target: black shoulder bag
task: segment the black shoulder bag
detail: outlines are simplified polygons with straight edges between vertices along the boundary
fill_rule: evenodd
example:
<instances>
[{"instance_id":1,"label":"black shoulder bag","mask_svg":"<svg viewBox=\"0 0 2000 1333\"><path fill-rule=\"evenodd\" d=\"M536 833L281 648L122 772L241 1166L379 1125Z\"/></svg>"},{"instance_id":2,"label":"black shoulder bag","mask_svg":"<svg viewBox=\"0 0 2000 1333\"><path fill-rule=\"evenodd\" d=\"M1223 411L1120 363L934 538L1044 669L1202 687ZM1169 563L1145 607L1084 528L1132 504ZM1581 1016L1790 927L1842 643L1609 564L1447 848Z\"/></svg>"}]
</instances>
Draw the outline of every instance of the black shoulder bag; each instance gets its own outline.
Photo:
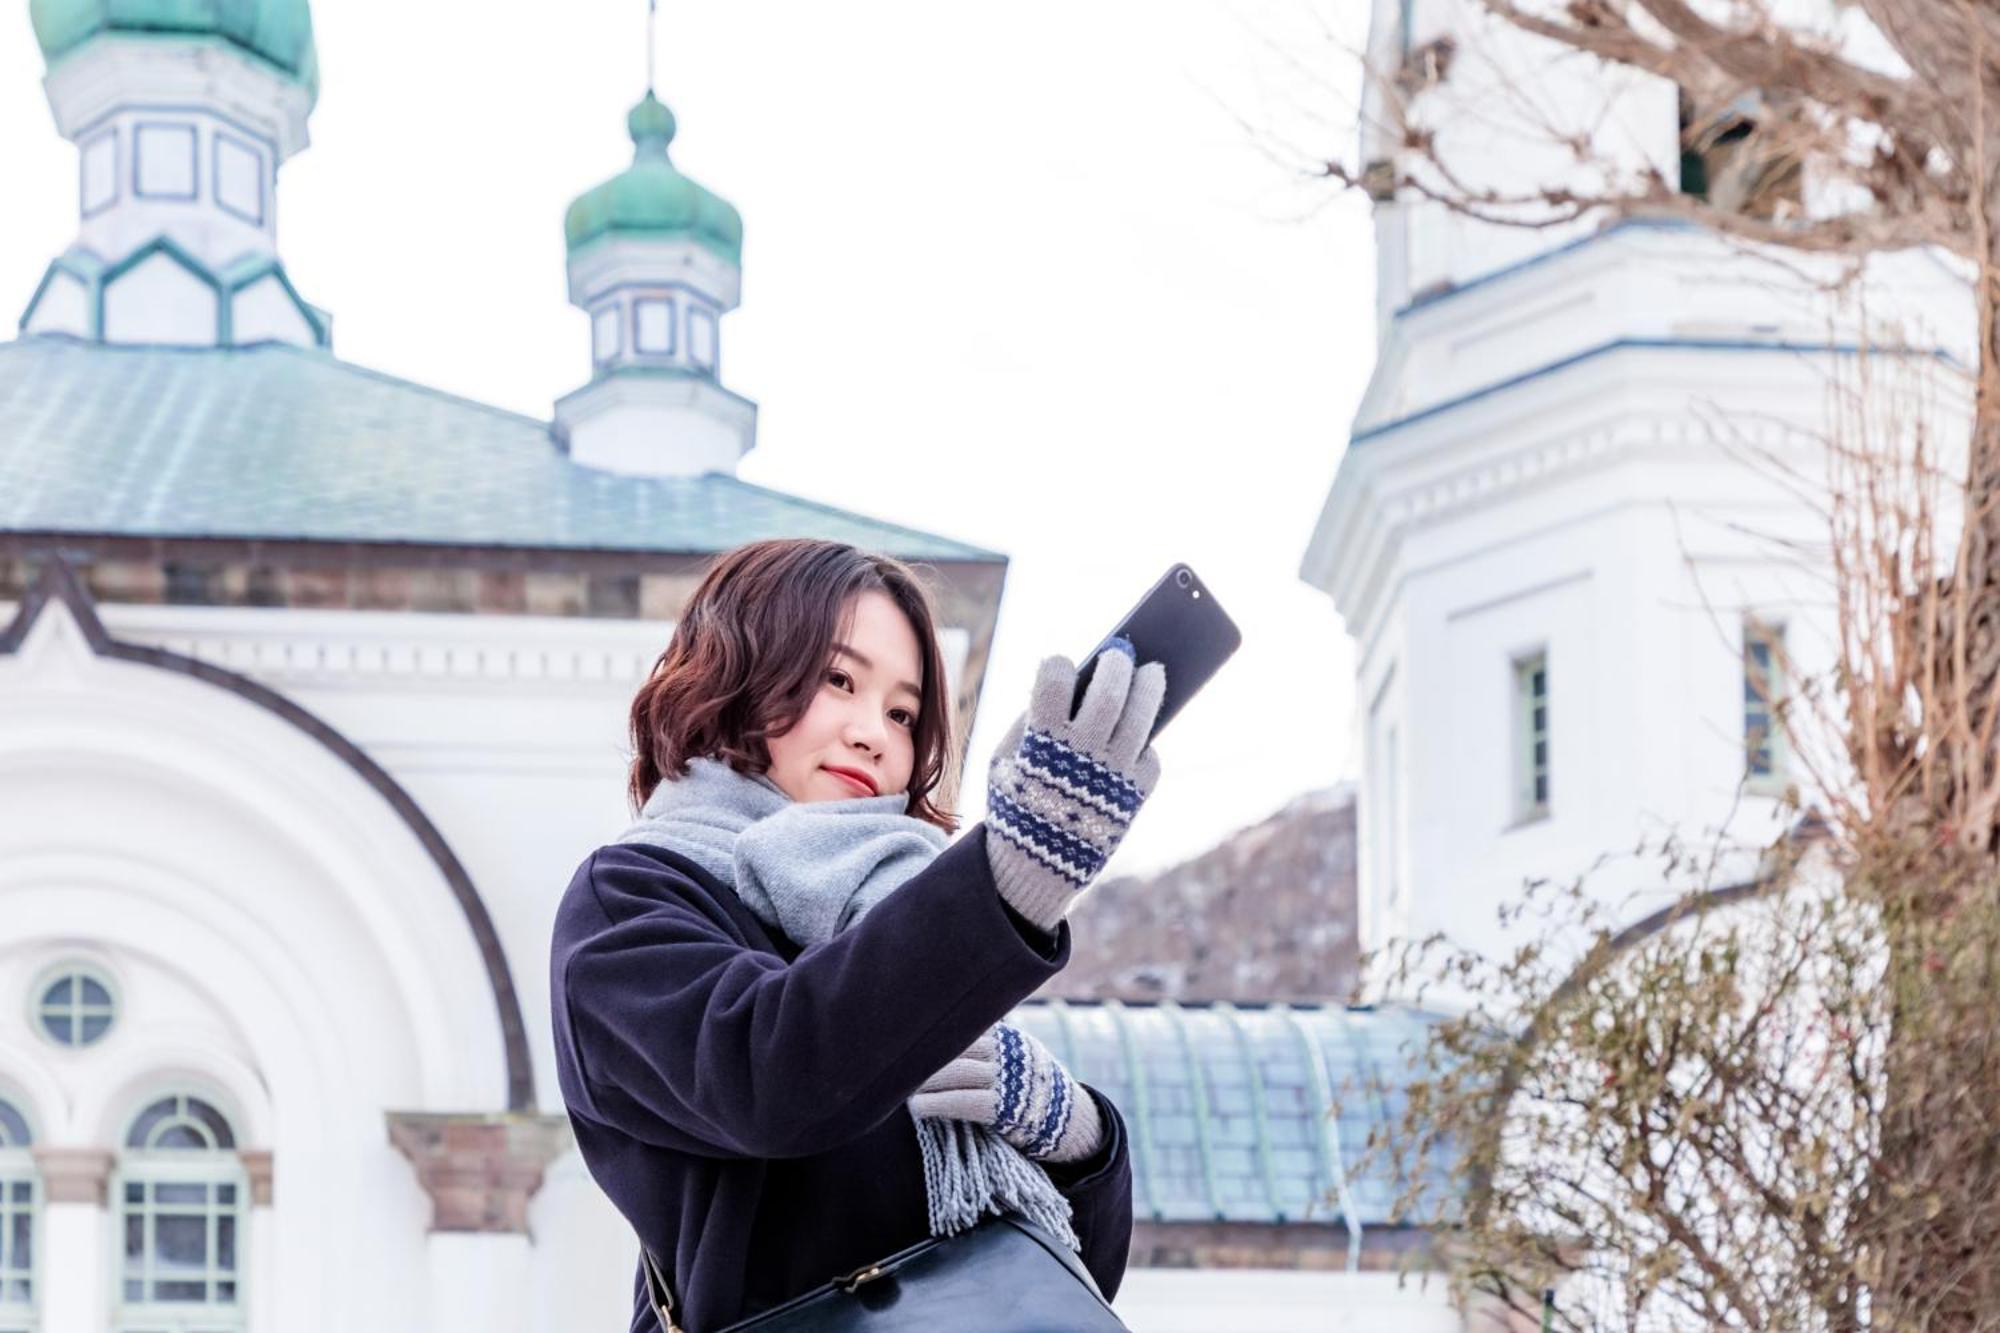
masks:
<instances>
[{"instance_id":1,"label":"black shoulder bag","mask_svg":"<svg viewBox=\"0 0 2000 1333\"><path fill-rule=\"evenodd\" d=\"M983 1333L1106 1333L1127 1328L1106 1302L1087 1268L1069 1247L1037 1225L1012 1214L985 1217L973 1228L950 1238L929 1238L715 1333L935 1333L944 1329ZM662 1268L649 1250L643 1252L649 1299L665 1333L693 1333L676 1324L674 1303Z\"/></svg>"}]
</instances>

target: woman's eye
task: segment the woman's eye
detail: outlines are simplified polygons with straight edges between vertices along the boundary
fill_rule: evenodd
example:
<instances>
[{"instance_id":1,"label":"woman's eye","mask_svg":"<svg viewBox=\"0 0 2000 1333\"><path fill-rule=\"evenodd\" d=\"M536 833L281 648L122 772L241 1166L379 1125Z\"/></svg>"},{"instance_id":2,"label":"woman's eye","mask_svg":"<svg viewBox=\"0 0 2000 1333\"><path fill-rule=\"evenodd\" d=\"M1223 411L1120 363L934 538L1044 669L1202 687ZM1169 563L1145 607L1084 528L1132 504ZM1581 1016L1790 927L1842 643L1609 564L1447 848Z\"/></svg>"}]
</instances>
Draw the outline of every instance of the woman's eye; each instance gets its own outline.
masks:
<instances>
[{"instance_id":1,"label":"woman's eye","mask_svg":"<svg viewBox=\"0 0 2000 1333\"><path fill-rule=\"evenodd\" d=\"M915 717L906 710L896 710L896 712L903 720L902 725L909 727L914 728L916 721Z\"/></svg>"},{"instance_id":2,"label":"woman's eye","mask_svg":"<svg viewBox=\"0 0 2000 1333\"><path fill-rule=\"evenodd\" d=\"M829 669L827 676L830 681L840 682L844 682L848 679L844 672L837 670Z\"/></svg>"}]
</instances>

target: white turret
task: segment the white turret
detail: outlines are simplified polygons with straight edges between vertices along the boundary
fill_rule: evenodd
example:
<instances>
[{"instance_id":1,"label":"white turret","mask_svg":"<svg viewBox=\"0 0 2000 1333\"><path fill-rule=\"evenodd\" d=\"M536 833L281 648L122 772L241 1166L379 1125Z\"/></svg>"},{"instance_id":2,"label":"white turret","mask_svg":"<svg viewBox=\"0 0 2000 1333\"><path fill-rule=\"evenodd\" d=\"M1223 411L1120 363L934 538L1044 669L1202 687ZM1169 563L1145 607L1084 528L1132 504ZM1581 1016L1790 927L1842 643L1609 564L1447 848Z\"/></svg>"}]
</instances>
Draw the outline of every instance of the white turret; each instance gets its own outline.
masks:
<instances>
[{"instance_id":1,"label":"white turret","mask_svg":"<svg viewBox=\"0 0 2000 1333\"><path fill-rule=\"evenodd\" d=\"M633 165L575 200L565 218L570 300L591 317L592 381L555 404L555 438L577 462L611 471L653 475L691 475L712 471L732 473L755 441L756 406L720 385L720 320L739 301L742 219L731 205L682 174L667 157L676 119L649 89L627 118L635 149Z\"/></svg>"},{"instance_id":2,"label":"white turret","mask_svg":"<svg viewBox=\"0 0 2000 1333\"><path fill-rule=\"evenodd\" d=\"M31 16L47 65L45 86L58 130L79 149L79 229L76 241L51 264L20 322L24 334L57 334L94 341L216 347L276 340L311 346L329 345L330 318L297 296L278 257L276 184L279 165L307 144L307 120L317 95L317 61L307 0L263 0L237 5L192 6L161 0L32 0Z\"/></svg>"}]
</instances>

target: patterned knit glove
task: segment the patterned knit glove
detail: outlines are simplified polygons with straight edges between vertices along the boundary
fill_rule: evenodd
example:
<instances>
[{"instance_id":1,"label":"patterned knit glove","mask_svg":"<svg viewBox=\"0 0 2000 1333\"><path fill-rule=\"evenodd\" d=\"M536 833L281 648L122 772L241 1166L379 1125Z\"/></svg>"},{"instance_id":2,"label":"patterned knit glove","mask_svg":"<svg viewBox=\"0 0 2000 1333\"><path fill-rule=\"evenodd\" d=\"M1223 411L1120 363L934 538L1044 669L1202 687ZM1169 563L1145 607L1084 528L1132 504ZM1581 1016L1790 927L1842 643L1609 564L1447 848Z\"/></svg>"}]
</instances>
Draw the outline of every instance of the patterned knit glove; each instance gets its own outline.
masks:
<instances>
[{"instance_id":1,"label":"patterned knit glove","mask_svg":"<svg viewBox=\"0 0 2000 1333\"><path fill-rule=\"evenodd\" d=\"M988 1125L1029 1159L1065 1163L1087 1158L1102 1145L1104 1129L1095 1101L1038 1039L1011 1025L999 1022L962 1055L930 1078L909 1101L914 1115Z\"/></svg>"},{"instance_id":2,"label":"patterned knit glove","mask_svg":"<svg viewBox=\"0 0 2000 1333\"><path fill-rule=\"evenodd\" d=\"M1118 845L1161 774L1158 757L1147 742L1165 691L1165 666L1154 662L1136 670L1129 646L1103 651L1074 718L1069 715L1078 671L1067 657L1053 656L1042 661L1027 711L1000 742L989 769L987 854L1000 894L1023 916L1051 934Z\"/></svg>"}]
</instances>

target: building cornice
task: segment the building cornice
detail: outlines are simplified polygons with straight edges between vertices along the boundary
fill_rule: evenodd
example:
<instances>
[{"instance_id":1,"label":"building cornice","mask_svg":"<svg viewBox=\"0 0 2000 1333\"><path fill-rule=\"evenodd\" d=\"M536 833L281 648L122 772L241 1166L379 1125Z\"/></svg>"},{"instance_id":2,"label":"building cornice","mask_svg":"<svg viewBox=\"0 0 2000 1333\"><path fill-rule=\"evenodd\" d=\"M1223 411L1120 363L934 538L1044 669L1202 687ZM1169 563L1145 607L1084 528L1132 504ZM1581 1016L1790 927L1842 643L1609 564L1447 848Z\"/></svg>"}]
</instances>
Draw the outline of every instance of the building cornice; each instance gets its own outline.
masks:
<instances>
[{"instance_id":1,"label":"building cornice","mask_svg":"<svg viewBox=\"0 0 2000 1333\"><path fill-rule=\"evenodd\" d=\"M1738 368L1744 351L1780 351L1805 364L1855 348L1769 344L1724 344L1704 340L1622 340L1616 345L1527 374L1478 394L1481 411L1427 411L1392 433L1377 431L1348 445L1302 561L1299 576L1330 594L1351 633L1365 645L1372 633L1397 548L1410 532L1550 486L1615 462L1652 457L1674 462L1711 454L1718 444L1714 424L1689 409L1702 390L1716 387L1712 375L1689 374L1683 355L1727 350ZM1747 417L1731 424L1732 439L1743 446L1768 449L1803 438L1796 429L1769 417Z\"/></svg>"}]
</instances>

